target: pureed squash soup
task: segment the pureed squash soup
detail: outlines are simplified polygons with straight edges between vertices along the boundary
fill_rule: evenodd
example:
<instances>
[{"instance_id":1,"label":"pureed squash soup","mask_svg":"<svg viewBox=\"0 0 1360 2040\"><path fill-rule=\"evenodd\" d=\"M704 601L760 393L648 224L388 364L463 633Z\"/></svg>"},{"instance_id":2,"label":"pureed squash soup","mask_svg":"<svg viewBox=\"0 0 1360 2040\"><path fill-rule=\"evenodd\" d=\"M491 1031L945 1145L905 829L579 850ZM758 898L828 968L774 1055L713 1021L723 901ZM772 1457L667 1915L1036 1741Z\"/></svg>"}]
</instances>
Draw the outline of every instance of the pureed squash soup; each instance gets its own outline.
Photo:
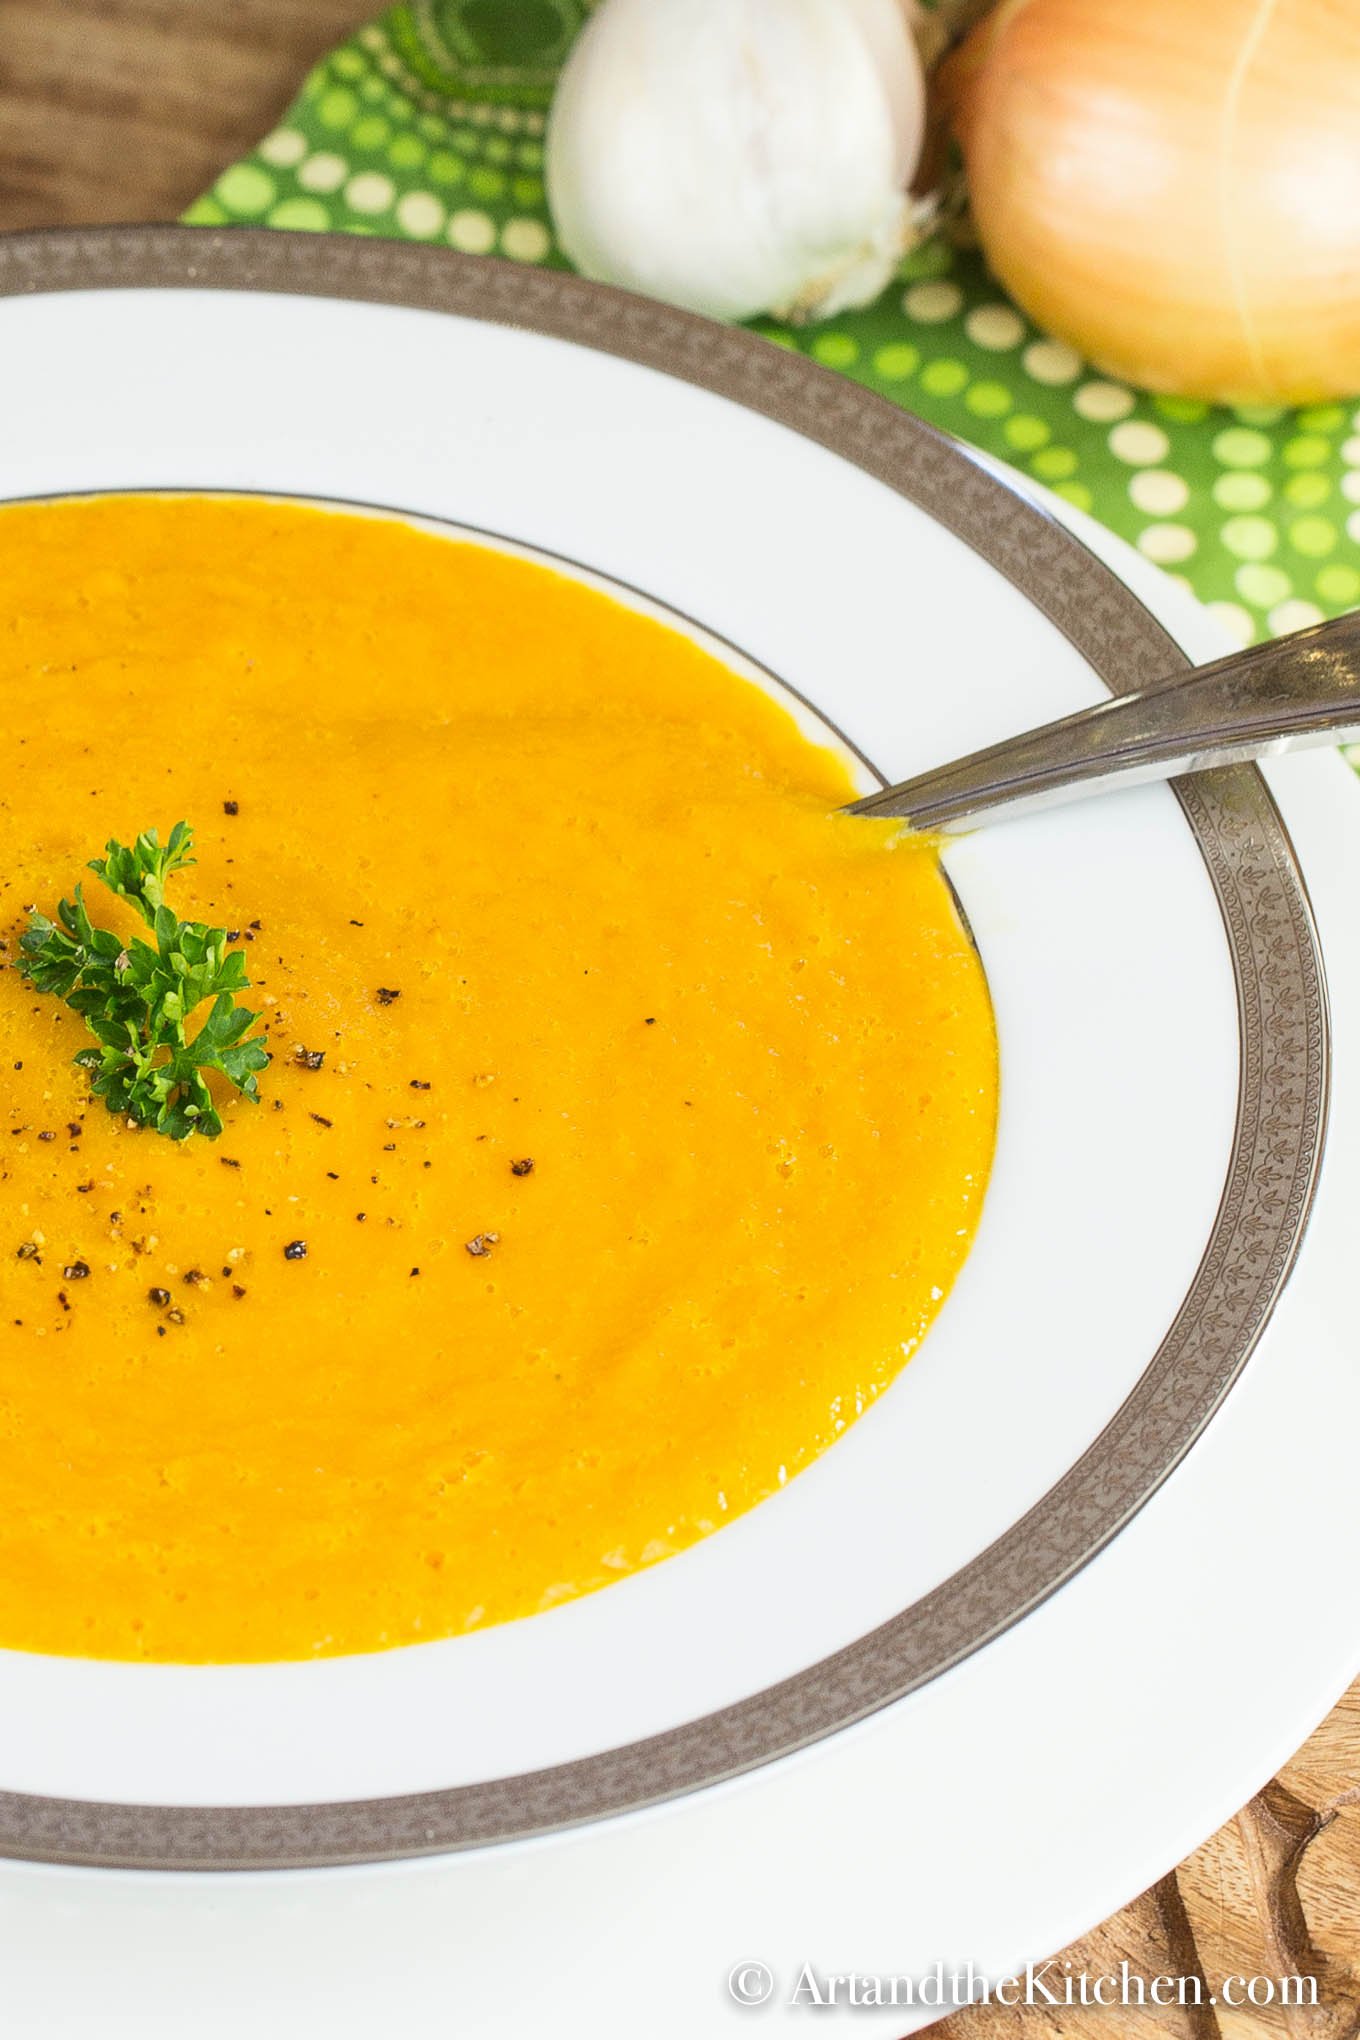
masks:
<instances>
[{"instance_id":1,"label":"pureed squash soup","mask_svg":"<svg viewBox=\"0 0 1360 2040\"><path fill-rule=\"evenodd\" d=\"M984 978L932 851L891 824L836 815L852 788L839 760L807 741L782 707L678 633L539 563L387 519L244 497L115 496L0 508L0 661L7 762L0 812L0 1646L88 1656L205 1662L300 1658L428 1640L543 1610L679 1551L769 1495L830 1444L891 1382L928 1327L969 1246L993 1148L997 1054ZM105 847L186 819L197 861L165 881L170 916L227 930L271 1057L255 1102L211 1075L223 1131L176 1140L91 1096L87 1018L14 969L32 906L51 918L82 878L90 920L126 946L149 928L86 867Z\"/></svg>"}]
</instances>

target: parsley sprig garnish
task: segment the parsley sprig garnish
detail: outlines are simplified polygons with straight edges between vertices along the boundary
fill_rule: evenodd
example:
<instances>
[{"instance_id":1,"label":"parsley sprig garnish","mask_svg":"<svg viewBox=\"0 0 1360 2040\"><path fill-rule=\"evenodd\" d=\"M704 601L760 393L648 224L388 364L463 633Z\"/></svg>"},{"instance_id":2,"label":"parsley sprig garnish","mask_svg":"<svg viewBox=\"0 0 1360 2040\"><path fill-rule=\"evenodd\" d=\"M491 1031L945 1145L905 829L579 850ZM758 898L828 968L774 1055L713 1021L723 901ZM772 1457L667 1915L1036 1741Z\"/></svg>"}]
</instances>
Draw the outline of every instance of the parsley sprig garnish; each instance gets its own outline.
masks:
<instances>
[{"instance_id":1,"label":"parsley sprig garnish","mask_svg":"<svg viewBox=\"0 0 1360 2040\"><path fill-rule=\"evenodd\" d=\"M33 908L17 966L38 991L53 993L81 1015L100 1046L80 1051L74 1061L92 1074L92 1090L112 1111L180 1142L196 1131L216 1139L223 1124L206 1076L216 1071L252 1102L258 1102L257 1075L271 1060L260 1036L244 1039L260 1015L236 1004L235 993L249 988L243 953L228 948L226 931L179 919L164 903L169 877L193 864L191 828L181 820L162 847L156 829L144 831L130 848L110 839L104 856L88 865L109 890L135 907L155 939L123 941L91 922L79 883L72 900L61 900L56 923ZM188 1030L192 1018L207 1000L212 1005L191 1039Z\"/></svg>"}]
</instances>

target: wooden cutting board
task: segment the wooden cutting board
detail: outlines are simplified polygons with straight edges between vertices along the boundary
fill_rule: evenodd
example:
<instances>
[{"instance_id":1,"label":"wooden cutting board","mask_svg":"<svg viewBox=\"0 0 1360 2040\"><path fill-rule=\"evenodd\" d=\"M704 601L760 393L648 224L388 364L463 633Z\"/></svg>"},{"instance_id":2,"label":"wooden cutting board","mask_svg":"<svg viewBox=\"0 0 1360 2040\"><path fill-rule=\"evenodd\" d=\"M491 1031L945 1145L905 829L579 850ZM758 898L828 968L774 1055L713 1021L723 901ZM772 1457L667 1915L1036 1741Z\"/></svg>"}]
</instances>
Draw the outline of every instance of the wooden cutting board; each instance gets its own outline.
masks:
<instances>
[{"instance_id":1,"label":"wooden cutting board","mask_svg":"<svg viewBox=\"0 0 1360 2040\"><path fill-rule=\"evenodd\" d=\"M275 121L314 59L376 10L376 0L0 0L0 229L174 217ZM1135 1975L1198 1978L1202 2003L1111 2007L972 2007L937 2027L942 2040L1138 2039L1155 2033L1193 2040L1255 2040L1275 2033L1305 2040L1360 2040L1360 1686L1360 1680L1294 1759L1240 1814L1176 1870L1113 1919L1056 1956L1057 1974L1116 1975L1123 1959ZM1222 2000L1225 1978L1316 1976L1317 2007L1231 2006ZM1232 1706L1232 1680L1250 1675L1250 1664L1225 1668L1223 1705Z\"/></svg>"}]
</instances>

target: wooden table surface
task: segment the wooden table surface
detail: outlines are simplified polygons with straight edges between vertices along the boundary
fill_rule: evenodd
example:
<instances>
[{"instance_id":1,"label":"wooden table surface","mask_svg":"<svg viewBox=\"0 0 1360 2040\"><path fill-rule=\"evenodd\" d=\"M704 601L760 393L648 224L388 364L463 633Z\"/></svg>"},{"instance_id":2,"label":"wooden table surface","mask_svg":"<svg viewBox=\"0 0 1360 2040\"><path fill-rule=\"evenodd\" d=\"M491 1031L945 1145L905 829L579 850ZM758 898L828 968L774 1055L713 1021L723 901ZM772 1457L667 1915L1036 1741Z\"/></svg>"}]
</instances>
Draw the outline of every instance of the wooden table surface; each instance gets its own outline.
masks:
<instances>
[{"instance_id":1,"label":"wooden table surface","mask_svg":"<svg viewBox=\"0 0 1360 2040\"><path fill-rule=\"evenodd\" d=\"M174 218L224 167L268 130L318 56L380 8L364 0L0 0L0 230L36 226Z\"/></svg>"},{"instance_id":2,"label":"wooden table surface","mask_svg":"<svg viewBox=\"0 0 1360 2040\"><path fill-rule=\"evenodd\" d=\"M0 0L0 228L172 218L274 122L313 60L376 9L364 0ZM990 2040L994 2037L1184 2035L1186 2040L1240 2040L1277 2033L1317 2040L1356 2040L1360 2033L1360 1680L1295 1759L1224 1829L1135 1904L1059 1956L1076 1972L1115 1973L1125 1958L1134 1974L1201 1976L1203 2005L1075 2010L973 2008L935 2029L950 2040ZM1211 2005L1225 1977L1316 1975L1320 2002L1315 2009ZM1233 1706L1233 1685L1250 1667L1225 1665L1223 1705Z\"/></svg>"}]
</instances>

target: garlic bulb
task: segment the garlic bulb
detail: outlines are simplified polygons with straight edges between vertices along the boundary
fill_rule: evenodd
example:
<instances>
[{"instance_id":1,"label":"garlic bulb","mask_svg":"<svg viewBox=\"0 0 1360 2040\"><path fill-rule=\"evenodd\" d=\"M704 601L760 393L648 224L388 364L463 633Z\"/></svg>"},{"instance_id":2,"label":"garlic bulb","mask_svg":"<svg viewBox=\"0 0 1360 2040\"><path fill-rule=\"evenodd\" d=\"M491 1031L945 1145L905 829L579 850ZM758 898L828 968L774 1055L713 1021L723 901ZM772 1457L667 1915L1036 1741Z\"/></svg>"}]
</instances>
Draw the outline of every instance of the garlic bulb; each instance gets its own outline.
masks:
<instances>
[{"instance_id":1,"label":"garlic bulb","mask_svg":"<svg viewBox=\"0 0 1360 2040\"><path fill-rule=\"evenodd\" d=\"M906 192L922 146L925 97L923 74L912 33L912 0L605 0L581 34L559 81L547 137L547 188L560 245L583 273L725 320L769 311L797 321L823 317L878 296L911 240L917 210Z\"/></svg>"}]
</instances>

